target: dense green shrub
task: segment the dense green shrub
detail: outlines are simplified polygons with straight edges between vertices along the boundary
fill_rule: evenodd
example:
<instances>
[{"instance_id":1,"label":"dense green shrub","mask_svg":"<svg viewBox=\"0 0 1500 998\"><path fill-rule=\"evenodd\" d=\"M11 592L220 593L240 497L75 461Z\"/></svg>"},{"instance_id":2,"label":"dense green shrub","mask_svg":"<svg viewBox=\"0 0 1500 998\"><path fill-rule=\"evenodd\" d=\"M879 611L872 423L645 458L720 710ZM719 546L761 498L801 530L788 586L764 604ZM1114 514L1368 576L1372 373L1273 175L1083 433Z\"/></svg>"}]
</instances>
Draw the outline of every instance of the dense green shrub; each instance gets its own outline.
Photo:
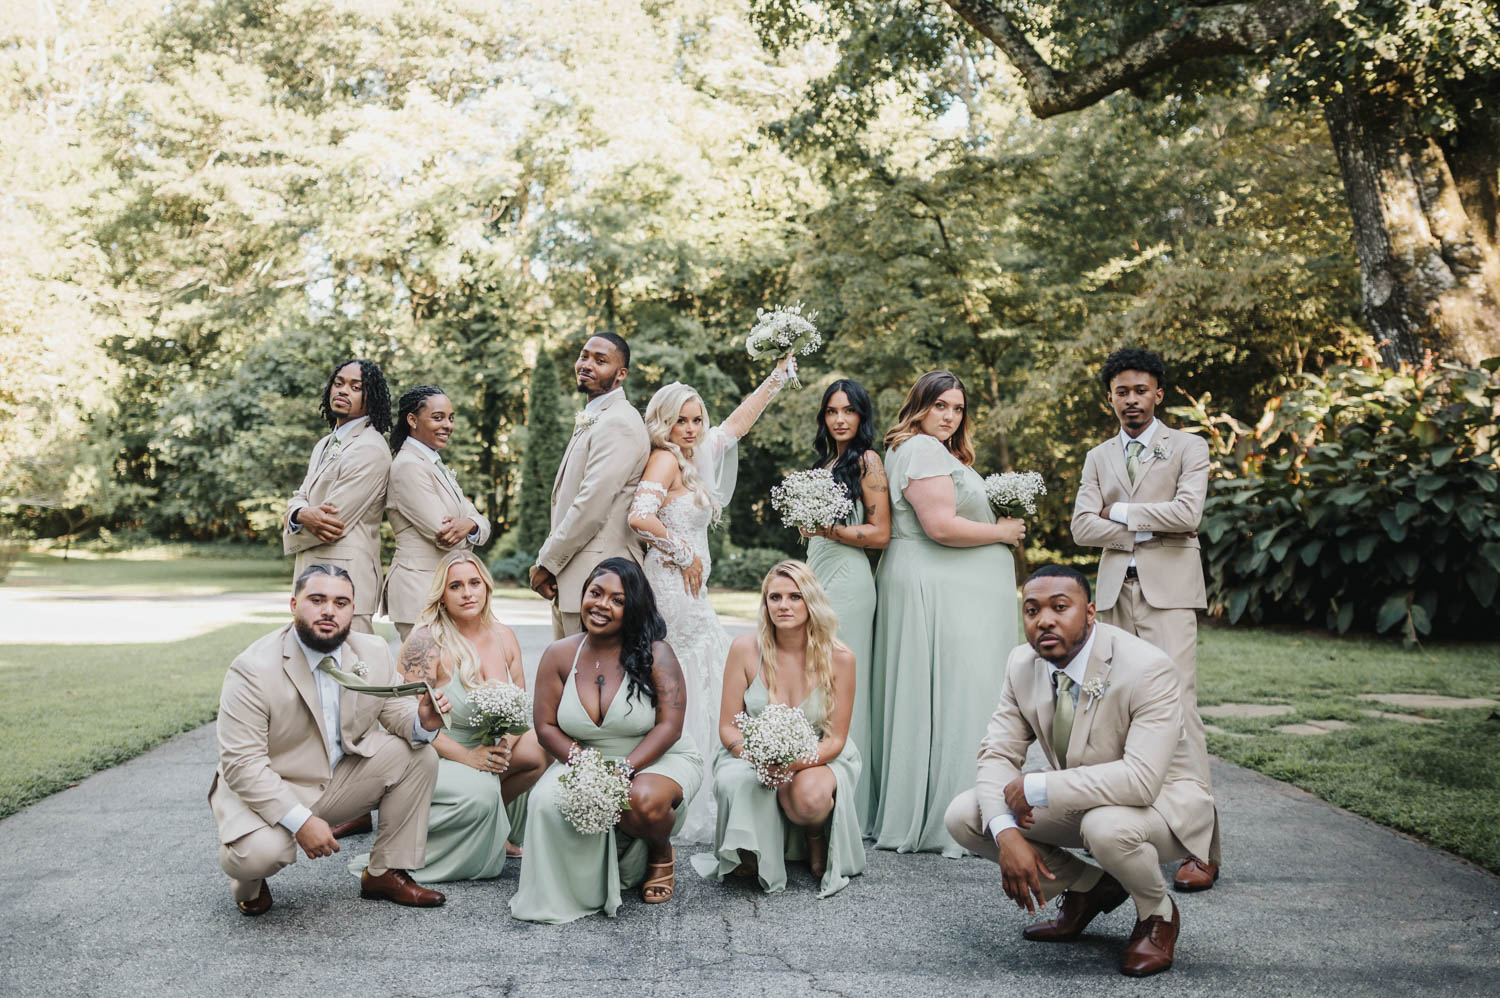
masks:
<instances>
[{"instance_id":1,"label":"dense green shrub","mask_svg":"<svg viewBox=\"0 0 1500 998\"><path fill-rule=\"evenodd\" d=\"M1324 378L1302 375L1296 388L1272 400L1253 426L1211 411L1209 398L1173 411L1209 438L1221 475L1212 482L1200 531L1208 574L1210 609L1234 621L1321 621L1341 633L1356 625L1384 632L1398 628L1408 642L1433 633L1453 635L1475 632L1491 624L1500 580L1500 477L1497 473L1497 403L1500 399L1499 357L1478 369L1451 365L1415 370L1331 369Z\"/></svg>"},{"instance_id":2,"label":"dense green shrub","mask_svg":"<svg viewBox=\"0 0 1500 998\"><path fill-rule=\"evenodd\" d=\"M775 565L791 556L774 548L753 547L731 552L721 560L713 563L711 575L711 585L730 589L758 591L765 575Z\"/></svg>"},{"instance_id":3,"label":"dense green shrub","mask_svg":"<svg viewBox=\"0 0 1500 998\"><path fill-rule=\"evenodd\" d=\"M529 583L530 568L535 564L536 554L523 551L518 551L513 553L494 558L488 566L491 573L497 583L513 582L525 585Z\"/></svg>"}]
</instances>

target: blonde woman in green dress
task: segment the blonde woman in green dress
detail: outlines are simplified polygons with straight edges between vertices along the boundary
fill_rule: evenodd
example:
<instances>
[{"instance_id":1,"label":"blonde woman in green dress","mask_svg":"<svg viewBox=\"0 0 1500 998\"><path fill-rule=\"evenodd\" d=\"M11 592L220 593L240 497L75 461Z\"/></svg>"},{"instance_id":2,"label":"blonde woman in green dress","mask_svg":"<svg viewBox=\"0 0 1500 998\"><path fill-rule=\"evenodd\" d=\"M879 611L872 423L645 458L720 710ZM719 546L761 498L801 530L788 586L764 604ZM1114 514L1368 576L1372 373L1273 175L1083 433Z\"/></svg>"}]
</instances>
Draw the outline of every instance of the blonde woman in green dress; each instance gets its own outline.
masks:
<instances>
[{"instance_id":1,"label":"blonde woman in green dress","mask_svg":"<svg viewBox=\"0 0 1500 998\"><path fill-rule=\"evenodd\" d=\"M975 780L977 751L1001 689L1007 652L1018 643L1017 591L1010 545L1019 543L1026 533L1022 520L994 518L980 475L974 471L966 392L960 379L946 370L924 374L911 389L885 442L892 509L892 537L875 575L878 594L871 693L878 755L874 829L877 848L964 855L943 824L947 804Z\"/></svg>"},{"instance_id":2,"label":"blonde woman in green dress","mask_svg":"<svg viewBox=\"0 0 1500 998\"><path fill-rule=\"evenodd\" d=\"M463 550L446 554L434 572L418 625L409 634L398 655L398 668L407 682L423 680L444 691L451 705L450 724L432 743L440 758L438 780L431 800L425 863L420 872L424 883L499 877L505 864L509 840L520 836L526 793L545 770L546 761L533 732L503 738L499 745L482 745L467 691L491 681L507 681L525 687L520 646L512 630L494 617L491 602L493 579L473 551Z\"/></svg>"},{"instance_id":3,"label":"blonde woman in green dress","mask_svg":"<svg viewBox=\"0 0 1500 998\"><path fill-rule=\"evenodd\" d=\"M866 551L885 549L890 539L890 493L883 465L875 449L875 414L867 391L856 381L840 378L826 389L819 413L814 445L817 457L814 467L829 469L856 504L846 523L800 533L808 540L808 564L824 590L838 622L838 638L853 651L855 662L855 694L848 736L866 753L853 798L861 830L868 833L874 813L870 681L873 633L877 596L873 572Z\"/></svg>"},{"instance_id":4,"label":"blonde woman in green dress","mask_svg":"<svg viewBox=\"0 0 1500 998\"><path fill-rule=\"evenodd\" d=\"M648 904L667 902L674 894L675 854L670 840L702 780L703 758L682 729L687 697L682 671L665 637L666 628L642 569L631 559L611 558L599 563L585 583L581 601L582 633L552 643L543 654L538 670L534 704L535 731L544 750L561 763L576 749L595 748L605 759L624 763L631 776L630 806L608 832L583 835L562 815L556 803L562 766L550 767L530 794L526 835L527 853L510 907L513 918L559 924L602 911L613 918L621 902L621 889L641 885L641 899Z\"/></svg>"},{"instance_id":5,"label":"blonde woman in green dress","mask_svg":"<svg viewBox=\"0 0 1500 998\"><path fill-rule=\"evenodd\" d=\"M836 636L837 620L811 567L799 561L785 561L772 568L763 581L756 636L744 635L733 641L724 677L718 729L721 741L714 758L713 787L717 802L717 828L712 852L693 856L693 867L703 876L721 879L727 875L756 879L765 892L779 892L786 887L786 861L806 858L822 899L838 892L865 869L865 852L853 794L862 767L858 748L848 735L855 694L855 657ZM744 742L734 717L739 713L757 715L773 702L798 706L819 735L817 762L797 761L783 770L791 779L775 789L763 785L743 756Z\"/></svg>"}]
</instances>

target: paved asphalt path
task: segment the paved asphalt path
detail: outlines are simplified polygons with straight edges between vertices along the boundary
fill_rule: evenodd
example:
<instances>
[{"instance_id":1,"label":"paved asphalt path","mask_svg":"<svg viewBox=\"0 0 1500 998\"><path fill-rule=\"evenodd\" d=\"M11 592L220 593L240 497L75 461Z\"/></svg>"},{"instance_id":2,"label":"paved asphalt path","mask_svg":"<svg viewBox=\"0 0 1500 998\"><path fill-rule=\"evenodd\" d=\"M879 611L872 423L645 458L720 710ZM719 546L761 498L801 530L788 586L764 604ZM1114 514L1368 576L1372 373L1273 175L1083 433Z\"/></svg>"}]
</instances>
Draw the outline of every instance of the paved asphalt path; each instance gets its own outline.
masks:
<instances>
[{"instance_id":1,"label":"paved asphalt path","mask_svg":"<svg viewBox=\"0 0 1500 998\"><path fill-rule=\"evenodd\" d=\"M276 906L257 920L238 914L216 863L215 829L204 799L216 758L211 724L0 821L0 996L27 996L470 996L801 995L1323 995L1492 995L1500 993L1500 878L1247 770L1217 763L1213 773L1225 823L1228 864L1217 890L1178 898L1184 924L1173 971L1141 982L1122 978L1115 967L1133 918L1130 904L1098 919L1082 939L1070 944L1033 944L1020 939L1023 918L1000 894L997 868L984 862L869 850L869 870L834 898L817 901L806 868L794 867L788 890L778 896L702 880L680 860L677 897L665 906L646 906L629 894L618 918L592 917L563 927L510 920L506 903L517 887L515 862L495 881L442 885L449 903L433 911L360 900L343 858L368 847L370 838L346 840L344 857L294 864L271 881ZM521 636L530 664L550 637L539 606L501 608Z\"/></svg>"}]
</instances>

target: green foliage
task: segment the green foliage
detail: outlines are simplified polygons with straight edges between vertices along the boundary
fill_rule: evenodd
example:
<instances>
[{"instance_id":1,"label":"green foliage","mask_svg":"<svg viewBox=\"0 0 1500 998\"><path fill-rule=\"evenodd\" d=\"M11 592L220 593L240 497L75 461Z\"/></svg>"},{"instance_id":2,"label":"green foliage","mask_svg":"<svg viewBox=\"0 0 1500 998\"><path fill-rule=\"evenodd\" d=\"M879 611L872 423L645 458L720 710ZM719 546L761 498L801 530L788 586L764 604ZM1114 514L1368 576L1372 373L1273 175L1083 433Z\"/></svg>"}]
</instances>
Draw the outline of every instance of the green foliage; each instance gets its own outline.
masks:
<instances>
[{"instance_id":1,"label":"green foliage","mask_svg":"<svg viewBox=\"0 0 1500 998\"><path fill-rule=\"evenodd\" d=\"M522 550L496 558L487 566L497 583L510 582L528 585L530 568L536 563L536 555Z\"/></svg>"},{"instance_id":2,"label":"green foliage","mask_svg":"<svg viewBox=\"0 0 1500 998\"><path fill-rule=\"evenodd\" d=\"M519 497L518 542L521 550L534 552L539 549L550 532L550 508L552 485L564 455L572 427L566 424L559 388L557 364L546 350L540 352L530 373L524 450Z\"/></svg>"},{"instance_id":3,"label":"green foliage","mask_svg":"<svg viewBox=\"0 0 1500 998\"><path fill-rule=\"evenodd\" d=\"M1223 474L1212 482L1202 526L1211 611L1225 614L1229 621L1318 621L1342 634L1354 626L1401 633L1409 644L1424 636L1476 633L1492 624L1500 582L1500 475L1495 421L1500 394L1499 360L1480 370L1450 365L1414 371L1335 367L1324 378L1307 374L1296 388L1270 401L1254 425L1215 411L1209 397L1174 411L1205 432Z\"/></svg>"},{"instance_id":4,"label":"green foliage","mask_svg":"<svg viewBox=\"0 0 1500 998\"><path fill-rule=\"evenodd\" d=\"M733 551L722 560L714 563L712 571L712 582L717 587L758 592L765 576L774 565L791 557L799 557L778 549L757 547Z\"/></svg>"}]
</instances>

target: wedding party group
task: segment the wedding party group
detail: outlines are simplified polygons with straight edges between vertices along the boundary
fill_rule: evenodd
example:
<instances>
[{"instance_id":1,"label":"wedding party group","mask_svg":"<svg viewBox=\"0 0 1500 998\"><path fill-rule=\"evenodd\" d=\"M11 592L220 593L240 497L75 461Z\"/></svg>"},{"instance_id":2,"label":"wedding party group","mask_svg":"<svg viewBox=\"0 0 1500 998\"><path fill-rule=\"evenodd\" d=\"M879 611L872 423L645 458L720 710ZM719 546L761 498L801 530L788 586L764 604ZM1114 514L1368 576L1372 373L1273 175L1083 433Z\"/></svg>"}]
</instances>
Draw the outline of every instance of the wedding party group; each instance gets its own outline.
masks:
<instances>
[{"instance_id":1,"label":"wedding party group","mask_svg":"<svg viewBox=\"0 0 1500 998\"><path fill-rule=\"evenodd\" d=\"M553 924L617 910L631 889L648 905L670 901L677 885L676 845L705 843L687 862L698 877L782 892L790 863L806 863L825 898L865 871L867 848L981 857L999 864L1004 895L1033 915L1060 898L1054 917L1024 927L1027 940L1076 939L1094 917L1133 900L1137 921L1121 957L1121 972L1140 977L1170 968L1181 919L1161 865L1179 863L1171 887L1207 891L1220 875L1220 833L1196 691L1196 611L1207 605L1197 535L1210 472L1207 444L1158 420L1167 375L1162 359L1144 349L1120 349L1104 362L1099 381L1120 429L1089 452L1074 499L1073 539L1100 552L1096 585L1073 567L1044 565L1018 586L1012 554L1044 485L1037 474L979 475L967 393L959 377L941 370L918 376L878 449L874 405L857 380L829 384L810 432L817 461L773 489L769 504L807 540L806 558L775 564L761 584L755 632L731 641L707 599L713 567L708 538L736 488L737 447L819 341L809 318L794 307L763 312L747 344L752 357L775 358L771 374L718 425L692 386L668 383L639 412L625 397L631 346L612 332L587 337L573 368L584 403L552 485L550 530L528 581L551 604L553 633L528 690L519 641L491 608L495 582L475 551L492 530L441 458L456 424L453 403L438 386L416 386L392 401L378 364L350 359L331 371L320 405L330 432L317 443L284 518L284 551L296 555L290 621L236 657L224 682L217 725L220 759L209 797L234 901L246 916L271 909L269 877L297 858L338 853L340 837L375 830L371 852L352 861L362 896L422 907L445 903L430 884L497 877L511 858L520 863L512 917ZM395 657L371 625L376 612L392 621L402 642ZM381 572L382 521L394 532L395 555ZM1035 742L1048 768L1023 772Z\"/></svg>"}]
</instances>

